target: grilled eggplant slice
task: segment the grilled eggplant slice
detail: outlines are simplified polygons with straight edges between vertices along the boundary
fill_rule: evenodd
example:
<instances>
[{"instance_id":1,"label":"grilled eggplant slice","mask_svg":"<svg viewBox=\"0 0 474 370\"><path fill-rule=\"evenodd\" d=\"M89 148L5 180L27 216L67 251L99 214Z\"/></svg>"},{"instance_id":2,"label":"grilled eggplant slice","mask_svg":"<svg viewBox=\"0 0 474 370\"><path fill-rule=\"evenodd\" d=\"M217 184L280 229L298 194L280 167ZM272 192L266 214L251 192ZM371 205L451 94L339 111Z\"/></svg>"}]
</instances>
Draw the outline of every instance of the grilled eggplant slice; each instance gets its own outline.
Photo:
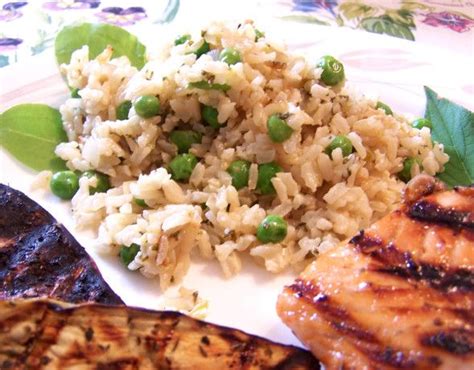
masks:
<instances>
[{"instance_id":1,"label":"grilled eggplant slice","mask_svg":"<svg viewBox=\"0 0 474 370\"><path fill-rule=\"evenodd\" d=\"M49 297L75 303L92 301L107 304L123 304L122 300L114 293L102 277L96 265L86 252L62 225L58 224L51 215L24 194L0 183L0 299L27 297Z\"/></svg>"},{"instance_id":2,"label":"grilled eggplant slice","mask_svg":"<svg viewBox=\"0 0 474 370\"><path fill-rule=\"evenodd\" d=\"M432 178L422 176L412 180L405 192L405 204L350 240L320 255L316 261L307 268L293 284L285 288L278 301L277 307L280 317L329 369L474 369L474 187L446 190Z\"/></svg>"},{"instance_id":3,"label":"grilled eggplant slice","mask_svg":"<svg viewBox=\"0 0 474 370\"><path fill-rule=\"evenodd\" d=\"M175 312L159 312L121 306L108 306L96 304L73 305L41 299L0 302L0 368L5 369L137 369L289 369L320 369L319 364L310 353L296 347L280 345L236 330L205 323Z\"/></svg>"}]
</instances>

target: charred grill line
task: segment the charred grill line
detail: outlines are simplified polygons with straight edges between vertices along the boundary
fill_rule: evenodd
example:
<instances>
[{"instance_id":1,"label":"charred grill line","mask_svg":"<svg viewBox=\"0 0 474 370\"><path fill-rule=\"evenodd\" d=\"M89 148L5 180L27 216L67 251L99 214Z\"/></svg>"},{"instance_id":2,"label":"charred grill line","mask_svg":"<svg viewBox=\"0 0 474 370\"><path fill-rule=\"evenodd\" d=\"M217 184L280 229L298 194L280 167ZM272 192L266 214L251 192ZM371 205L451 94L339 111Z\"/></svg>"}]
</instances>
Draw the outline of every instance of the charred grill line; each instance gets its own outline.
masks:
<instances>
[{"instance_id":1,"label":"charred grill line","mask_svg":"<svg viewBox=\"0 0 474 370\"><path fill-rule=\"evenodd\" d=\"M39 328L38 326L36 331L31 333L26 344L24 353L21 355L17 362L16 366L19 366L19 364L25 364L28 358L31 354L35 347L36 340L43 334L43 328L41 325ZM41 319L39 320L43 321L47 315L47 314L46 310L43 310L42 312ZM44 357L47 357L43 355L39 357L39 361L40 363L44 361Z\"/></svg>"},{"instance_id":2,"label":"charred grill line","mask_svg":"<svg viewBox=\"0 0 474 370\"><path fill-rule=\"evenodd\" d=\"M287 370L296 368L299 364L307 362L306 361L305 357L304 359L304 354L295 352L289 356L277 365L274 369L275 370ZM316 363L312 364L312 370L319 370L321 369L321 365L318 361L317 365Z\"/></svg>"},{"instance_id":3,"label":"charred grill line","mask_svg":"<svg viewBox=\"0 0 474 370\"><path fill-rule=\"evenodd\" d=\"M51 346L58 342L58 338L60 338L64 328L68 323L68 321L72 314L73 313L69 311L64 313L61 318L54 317L44 306L45 315L42 321L41 320L42 325L39 331L38 335L38 339L42 337L47 339L40 342L40 345L36 345L28 354L28 357L31 361L34 366L38 366L36 362L39 356L44 356ZM63 366L63 361L59 361L59 367L62 368L66 367L67 363L67 357ZM55 311L58 312L59 304L56 304ZM52 327L55 330L51 330Z\"/></svg>"},{"instance_id":4,"label":"charred grill line","mask_svg":"<svg viewBox=\"0 0 474 370\"><path fill-rule=\"evenodd\" d=\"M390 274L404 278L423 282L438 290L445 291L453 291L470 292L474 291L474 272L468 269L462 268L454 268L450 269L443 266L425 263L417 263L413 258L412 254L408 252L401 252L392 242L387 245L380 240L369 235L362 231L349 241L358 251L364 254L369 255L378 262L373 264L373 269L378 272Z\"/></svg>"},{"instance_id":5,"label":"charred grill line","mask_svg":"<svg viewBox=\"0 0 474 370\"><path fill-rule=\"evenodd\" d=\"M474 332L463 329L454 329L449 331L441 331L436 333L424 335L421 339L421 343L426 346L435 347L454 354L459 355L464 355L474 351Z\"/></svg>"},{"instance_id":6,"label":"charred grill line","mask_svg":"<svg viewBox=\"0 0 474 370\"><path fill-rule=\"evenodd\" d=\"M0 247L0 298L31 297L46 296L70 302L83 302L94 301L109 304L123 304L122 300L112 291L100 274L95 264L85 251L62 225L57 224L53 217L33 201L20 192L0 183L0 240L9 240Z\"/></svg>"},{"instance_id":7,"label":"charred grill line","mask_svg":"<svg viewBox=\"0 0 474 370\"><path fill-rule=\"evenodd\" d=\"M435 203L433 203L427 200L420 200L408 208L407 214L411 217L422 221L446 224L452 227L457 227L455 228L463 227L474 228L474 218L471 212L466 211L464 212L453 209L446 209Z\"/></svg>"},{"instance_id":8,"label":"charred grill line","mask_svg":"<svg viewBox=\"0 0 474 370\"><path fill-rule=\"evenodd\" d=\"M461 319L467 323L468 323L473 326L474 326L474 310L464 309L451 309L451 312Z\"/></svg>"},{"instance_id":9,"label":"charred grill line","mask_svg":"<svg viewBox=\"0 0 474 370\"><path fill-rule=\"evenodd\" d=\"M0 184L0 209L4 211L0 213L0 235L5 237L14 236L24 233L34 227L54 222L54 218L37 204L21 193L5 185Z\"/></svg>"},{"instance_id":10,"label":"charred grill line","mask_svg":"<svg viewBox=\"0 0 474 370\"><path fill-rule=\"evenodd\" d=\"M331 297L321 293L318 287L311 282L297 278L294 284L288 287L296 296L312 306L325 320L341 334L350 336L356 339L352 344L357 348L374 362L399 368L413 368L416 364L414 360L410 358L403 352L390 347L383 348L382 344L374 334L365 329L352 317L345 311L337 306L337 303L332 301Z\"/></svg>"}]
</instances>

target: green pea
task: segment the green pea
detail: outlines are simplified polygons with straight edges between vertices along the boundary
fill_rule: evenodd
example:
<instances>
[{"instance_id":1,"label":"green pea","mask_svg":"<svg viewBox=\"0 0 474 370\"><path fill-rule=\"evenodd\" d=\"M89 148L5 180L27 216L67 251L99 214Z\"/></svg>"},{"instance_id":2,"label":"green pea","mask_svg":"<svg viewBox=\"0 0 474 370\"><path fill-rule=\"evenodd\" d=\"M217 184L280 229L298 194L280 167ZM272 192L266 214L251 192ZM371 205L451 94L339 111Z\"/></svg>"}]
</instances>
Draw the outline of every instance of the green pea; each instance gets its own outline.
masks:
<instances>
[{"instance_id":1,"label":"green pea","mask_svg":"<svg viewBox=\"0 0 474 370\"><path fill-rule=\"evenodd\" d=\"M258 175L256 187L260 192L262 194L274 194L275 190L271 181L272 178L275 177L278 172L282 172L282 168L274 162L262 164L258 166Z\"/></svg>"},{"instance_id":2,"label":"green pea","mask_svg":"<svg viewBox=\"0 0 474 370\"><path fill-rule=\"evenodd\" d=\"M71 97L74 98L81 98L81 96L79 94L80 89L78 88L72 88L71 91Z\"/></svg>"},{"instance_id":3,"label":"green pea","mask_svg":"<svg viewBox=\"0 0 474 370\"><path fill-rule=\"evenodd\" d=\"M428 127L431 131L432 127L432 124L430 120L424 118L420 118L418 119L417 119L411 123L412 127L417 129L421 129L424 127Z\"/></svg>"},{"instance_id":4,"label":"green pea","mask_svg":"<svg viewBox=\"0 0 474 370\"><path fill-rule=\"evenodd\" d=\"M187 153L193 144L201 143L202 138L202 134L191 130L174 130L170 135L170 140L176 145L178 149L178 153Z\"/></svg>"},{"instance_id":5,"label":"green pea","mask_svg":"<svg viewBox=\"0 0 474 370\"><path fill-rule=\"evenodd\" d=\"M318 63L317 66L323 70L321 75L321 79L325 85L333 86L341 83L345 79L345 75L344 68L343 64L332 56L326 55L321 58Z\"/></svg>"},{"instance_id":6,"label":"green pea","mask_svg":"<svg viewBox=\"0 0 474 370\"><path fill-rule=\"evenodd\" d=\"M216 90L225 92L229 90L231 87L230 85L226 84L213 83L203 80L202 81L192 82L188 84L188 88L195 88L205 90Z\"/></svg>"},{"instance_id":7,"label":"green pea","mask_svg":"<svg viewBox=\"0 0 474 370\"><path fill-rule=\"evenodd\" d=\"M275 215L269 215L264 218L257 228L257 233L256 233L258 240L264 243L277 243L284 240L287 234L287 223L281 216Z\"/></svg>"},{"instance_id":8,"label":"green pea","mask_svg":"<svg viewBox=\"0 0 474 370\"><path fill-rule=\"evenodd\" d=\"M218 112L216 108L207 105L203 105L201 108L201 113L202 117L207 124L213 128L218 129L219 129L221 125L219 124L218 119Z\"/></svg>"},{"instance_id":9,"label":"green pea","mask_svg":"<svg viewBox=\"0 0 474 370\"><path fill-rule=\"evenodd\" d=\"M66 200L72 199L74 195L75 195L79 188L79 178L77 174L72 171L61 171L55 173L52 177L50 183L50 188L53 194L54 194L60 198Z\"/></svg>"},{"instance_id":10,"label":"green pea","mask_svg":"<svg viewBox=\"0 0 474 370\"><path fill-rule=\"evenodd\" d=\"M132 106L132 102L129 100L124 100L126 101L122 101L116 108L116 116L117 120L124 120L128 119L129 112Z\"/></svg>"},{"instance_id":11,"label":"green pea","mask_svg":"<svg viewBox=\"0 0 474 370\"><path fill-rule=\"evenodd\" d=\"M202 55L208 53L210 49L210 45L204 39L204 41L201 45L194 53L196 54L196 58L198 58Z\"/></svg>"},{"instance_id":12,"label":"green pea","mask_svg":"<svg viewBox=\"0 0 474 370\"><path fill-rule=\"evenodd\" d=\"M159 114L160 112L160 103L159 99L155 96L151 95L145 95L138 98L133 104L136 112L140 117L146 118L150 118Z\"/></svg>"},{"instance_id":13,"label":"green pea","mask_svg":"<svg viewBox=\"0 0 474 370\"><path fill-rule=\"evenodd\" d=\"M227 169L227 172L231 175L232 179L232 185L238 190L248 185L250 168L251 162L244 160L236 160L231 163Z\"/></svg>"},{"instance_id":14,"label":"green pea","mask_svg":"<svg viewBox=\"0 0 474 370\"><path fill-rule=\"evenodd\" d=\"M183 44L192 39L190 34L185 34L180 36L175 39L174 44L175 46Z\"/></svg>"},{"instance_id":15,"label":"green pea","mask_svg":"<svg viewBox=\"0 0 474 370\"><path fill-rule=\"evenodd\" d=\"M185 153L187 154L179 154L170 162L169 167L171 174L173 179L179 181L187 181L191 175L194 168L198 162L197 158L192 154Z\"/></svg>"},{"instance_id":16,"label":"green pea","mask_svg":"<svg viewBox=\"0 0 474 370\"><path fill-rule=\"evenodd\" d=\"M107 175L94 171L90 170L92 171L86 171L80 176L89 178L96 177L97 181L97 185L93 187L90 187L89 190L90 195L94 194L98 192L106 192L109 188L110 190L110 183L109 178Z\"/></svg>"},{"instance_id":17,"label":"green pea","mask_svg":"<svg viewBox=\"0 0 474 370\"><path fill-rule=\"evenodd\" d=\"M138 198L133 198L134 203L139 206L143 208L144 208L148 207L144 199Z\"/></svg>"},{"instance_id":18,"label":"green pea","mask_svg":"<svg viewBox=\"0 0 474 370\"><path fill-rule=\"evenodd\" d=\"M382 109L385 113L387 115L393 115L393 111L392 110L389 106L384 103L380 101L378 101L375 107L377 109Z\"/></svg>"},{"instance_id":19,"label":"green pea","mask_svg":"<svg viewBox=\"0 0 474 370\"><path fill-rule=\"evenodd\" d=\"M137 244L133 243L129 246L122 245L120 249L119 255L121 260L126 267L133 261L140 250L140 246Z\"/></svg>"},{"instance_id":20,"label":"green pea","mask_svg":"<svg viewBox=\"0 0 474 370\"><path fill-rule=\"evenodd\" d=\"M285 120L281 118L278 114L273 114L268 118L267 123L268 134L271 140L277 143L281 143L289 139L293 131L293 129L287 124Z\"/></svg>"},{"instance_id":21,"label":"green pea","mask_svg":"<svg viewBox=\"0 0 474 370\"><path fill-rule=\"evenodd\" d=\"M264 37L265 37L265 33L257 29L255 29L255 41L256 41L261 38Z\"/></svg>"},{"instance_id":22,"label":"green pea","mask_svg":"<svg viewBox=\"0 0 474 370\"><path fill-rule=\"evenodd\" d=\"M331 156L332 152L337 148L340 148L344 157L346 157L352 153L353 151L353 147L352 143L347 137L342 135L339 135L335 137L325 149L325 153Z\"/></svg>"},{"instance_id":23,"label":"green pea","mask_svg":"<svg viewBox=\"0 0 474 370\"><path fill-rule=\"evenodd\" d=\"M232 48L229 47L222 50L219 55L219 60L220 60L230 65L237 64L235 63L241 62L241 58L240 53L236 50Z\"/></svg>"},{"instance_id":24,"label":"green pea","mask_svg":"<svg viewBox=\"0 0 474 370\"><path fill-rule=\"evenodd\" d=\"M407 182L411 180L411 172L413 165L418 164L421 170L421 161L417 158L410 157L406 159L405 159L403 163L403 169L398 173L398 177L404 182Z\"/></svg>"}]
</instances>

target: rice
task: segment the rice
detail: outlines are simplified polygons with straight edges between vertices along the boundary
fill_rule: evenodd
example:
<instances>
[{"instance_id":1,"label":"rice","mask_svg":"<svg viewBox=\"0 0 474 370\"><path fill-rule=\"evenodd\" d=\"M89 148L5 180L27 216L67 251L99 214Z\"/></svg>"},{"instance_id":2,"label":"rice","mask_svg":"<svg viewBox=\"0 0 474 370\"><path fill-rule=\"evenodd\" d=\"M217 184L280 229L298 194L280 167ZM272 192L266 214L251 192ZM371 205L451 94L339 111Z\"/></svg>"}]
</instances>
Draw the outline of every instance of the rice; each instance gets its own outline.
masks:
<instances>
[{"instance_id":1,"label":"rice","mask_svg":"<svg viewBox=\"0 0 474 370\"><path fill-rule=\"evenodd\" d=\"M104 252L117 255L121 246L139 245L140 250L128 267L150 277L159 277L162 289L181 280L187 271L195 253L219 262L226 277L240 272L242 254L247 254L269 271L277 273L291 267L299 269L326 250L382 217L399 205L403 184L397 176L407 157L420 159L421 166L413 165L412 176L422 172L433 175L441 171L448 158L440 144L433 142L428 128L414 130L403 116L391 116L375 108L375 102L357 95L344 86L329 87L319 82L321 71L302 57L291 54L282 46L264 36L255 41L255 29L251 21L238 26L215 23L186 43L177 46L169 45L160 58L151 60L139 71L124 57L113 59L110 47L93 60L89 60L87 46L74 52L70 64L61 66L70 86L79 88L80 98L67 100L60 108L69 142L58 145L56 152L72 170L95 170L108 175L113 186L108 192L89 195L90 179L81 179L80 188L72 201L73 214L78 227L92 228L98 232L97 247ZM168 135L176 128L191 129L204 135L201 144L193 144L189 151L200 159L187 182L175 182L166 168L177 152ZM139 117L132 107L126 120L116 120L115 107L126 99L133 101L145 93L160 97L162 114L146 119ZM269 214L282 215L288 224L288 234L282 242L263 244L255 237L258 224ZM273 143L267 134L267 118L273 114L287 114L287 124L294 130L291 137L281 144ZM274 161L284 169L272 179L275 196L262 195L257 191L258 165ZM251 162L248 186L236 191L226 170L231 162L241 158ZM352 144L355 152L345 157L339 148L328 154L324 150L336 135L346 135ZM217 108L220 130L214 130L202 122L201 108L203 104ZM232 47L240 52L242 62L230 65L218 60L215 55L224 47ZM228 91L197 89L188 85L203 80L230 86ZM192 52L205 39L211 46L211 51L197 59ZM143 200L148 207L137 206L136 199Z\"/></svg>"}]
</instances>

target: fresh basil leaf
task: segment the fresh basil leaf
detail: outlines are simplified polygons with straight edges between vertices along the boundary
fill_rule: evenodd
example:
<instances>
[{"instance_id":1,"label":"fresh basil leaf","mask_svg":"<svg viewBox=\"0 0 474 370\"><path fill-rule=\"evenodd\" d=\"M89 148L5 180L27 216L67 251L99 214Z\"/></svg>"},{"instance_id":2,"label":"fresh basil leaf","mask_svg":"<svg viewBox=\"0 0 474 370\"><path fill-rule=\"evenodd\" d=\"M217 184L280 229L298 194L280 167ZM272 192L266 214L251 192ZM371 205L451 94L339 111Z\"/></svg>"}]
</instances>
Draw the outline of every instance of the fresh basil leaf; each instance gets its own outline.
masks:
<instances>
[{"instance_id":1,"label":"fresh basil leaf","mask_svg":"<svg viewBox=\"0 0 474 370\"><path fill-rule=\"evenodd\" d=\"M188 88L194 88L206 90L218 90L226 92L227 91L231 88L230 85L226 84L211 83L203 80L203 81L192 82L188 84Z\"/></svg>"},{"instance_id":2,"label":"fresh basil leaf","mask_svg":"<svg viewBox=\"0 0 474 370\"><path fill-rule=\"evenodd\" d=\"M443 98L439 98L437 93L425 86L425 92L427 99L425 117L433 123L432 136L434 140L444 145L445 152L449 155L450 161L445 165L445 171L437 176L449 186L466 185L470 185L474 183L474 113L463 107L448 100Z\"/></svg>"},{"instance_id":3,"label":"fresh basil leaf","mask_svg":"<svg viewBox=\"0 0 474 370\"><path fill-rule=\"evenodd\" d=\"M58 171L66 169L65 162L56 156L54 152L57 145L62 142L67 141L67 136L63 128L61 116L58 110L42 104L22 104L13 107L4 112L0 116L0 144L18 160L27 166L37 171L46 170Z\"/></svg>"},{"instance_id":4,"label":"fresh basil leaf","mask_svg":"<svg viewBox=\"0 0 474 370\"><path fill-rule=\"evenodd\" d=\"M83 46L88 44L89 50L89 57L94 58L102 52L109 44L113 49L113 57L126 56L128 57L132 65L140 69L143 67L146 61L146 48L136 37L124 29L108 24L101 24L81 23L64 27L58 34L55 41L55 53L58 64L69 63L72 53Z\"/></svg>"}]
</instances>

